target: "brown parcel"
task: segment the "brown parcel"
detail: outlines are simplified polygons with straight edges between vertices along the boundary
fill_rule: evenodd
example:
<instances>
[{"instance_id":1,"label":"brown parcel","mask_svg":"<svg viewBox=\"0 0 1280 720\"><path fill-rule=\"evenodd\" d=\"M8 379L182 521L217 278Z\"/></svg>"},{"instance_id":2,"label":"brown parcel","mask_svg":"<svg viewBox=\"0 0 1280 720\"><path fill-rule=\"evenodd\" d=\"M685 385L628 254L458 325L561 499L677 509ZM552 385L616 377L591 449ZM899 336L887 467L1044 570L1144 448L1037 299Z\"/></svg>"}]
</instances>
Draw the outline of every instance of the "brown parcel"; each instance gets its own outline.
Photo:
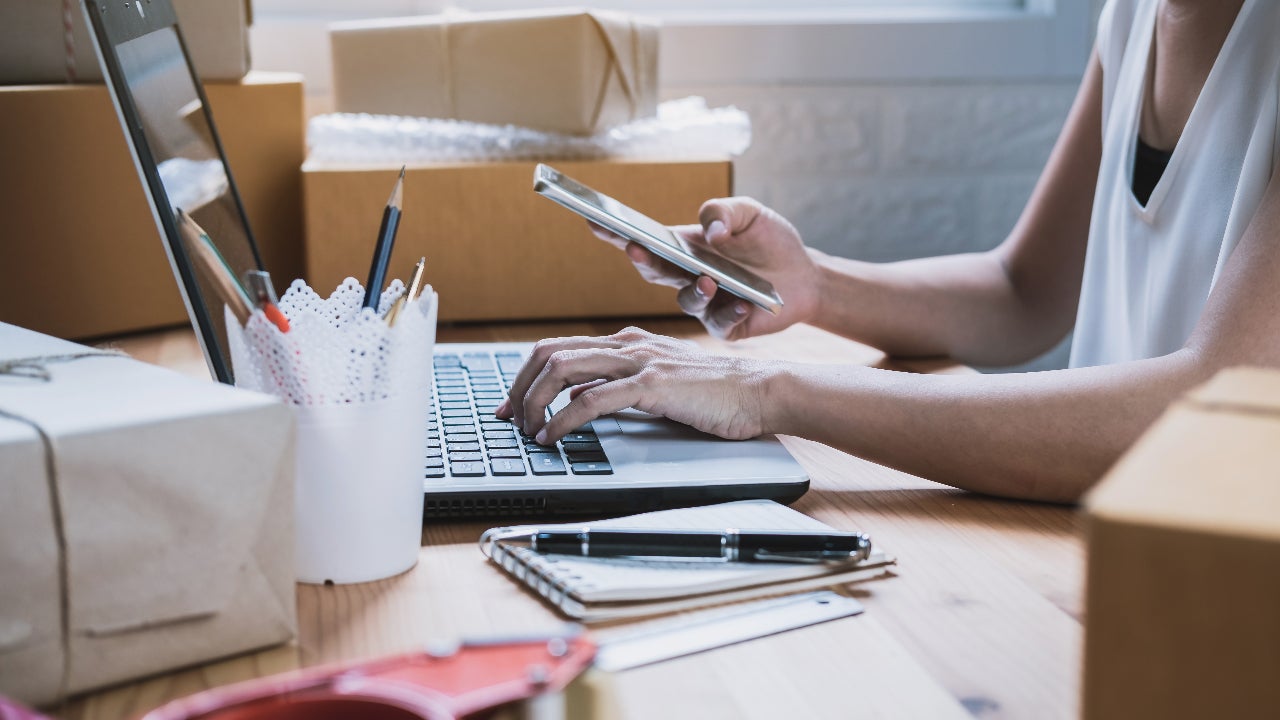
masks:
<instances>
[{"instance_id":1,"label":"brown parcel","mask_svg":"<svg viewBox=\"0 0 1280 720\"><path fill-rule=\"evenodd\" d=\"M29 423L0 415L0 607L0 693L34 704L52 703L63 686L73 693L283 642L296 633L293 546L294 425L291 411L273 398L183 376L123 357L95 357L46 364L51 380L0 376L0 409L38 424L52 439L52 473L37 433ZM0 360L83 352L88 348L0 323ZM60 567L59 534L65 538L65 571ZM62 599L68 602L65 630L60 610Z\"/></svg>"},{"instance_id":2,"label":"brown parcel","mask_svg":"<svg viewBox=\"0 0 1280 720\"><path fill-rule=\"evenodd\" d=\"M164 248L105 86L42 86L0 87L0 162L11 180L0 198L0 216L5 219L6 240L0 244L0 267L6 270L0 289L0 320L62 337L80 338L120 333L188 322ZM254 72L238 83L208 83L204 87L264 261L281 287L301 274L301 164L305 152L302 84L299 75Z\"/></svg>"},{"instance_id":3,"label":"brown parcel","mask_svg":"<svg viewBox=\"0 0 1280 720\"><path fill-rule=\"evenodd\" d=\"M645 284L622 252L592 236L584 220L532 191L534 162L500 162L414 166L406 172L402 215L389 276L405 278L419 256L427 256L425 280L439 293L441 321L643 316L679 314L674 289ZM399 168L327 169L308 163L304 168L307 277L322 294L350 275L364 283L380 218ZM556 169L660 221L671 224L696 223L702 201L732 194L732 164L726 160L663 162L625 161L555 162Z\"/></svg>"},{"instance_id":4,"label":"brown parcel","mask_svg":"<svg viewBox=\"0 0 1280 720\"><path fill-rule=\"evenodd\" d=\"M617 13L577 10L553 10L536 12L459 14L340 23L331 26L335 111L459 119L481 123L510 124L554 132L588 134L635 119L652 116L656 113L658 27L652 22Z\"/></svg>"},{"instance_id":5,"label":"brown parcel","mask_svg":"<svg viewBox=\"0 0 1280 720\"><path fill-rule=\"evenodd\" d=\"M102 82L102 73L81 8L82 0L36 0L0 2L0 84L60 83L67 82ZM197 73L202 81L236 81L249 71L248 27L252 21L249 0L172 0L180 27ZM65 3L71 4L74 78L68 76L63 9Z\"/></svg>"},{"instance_id":6,"label":"brown parcel","mask_svg":"<svg viewBox=\"0 0 1280 720\"><path fill-rule=\"evenodd\" d=\"M1084 717L1093 720L1116 718L1276 718L1280 706L1280 372L1249 369L1227 370L1174 405L1117 464L1087 500L1089 525Z\"/></svg>"}]
</instances>

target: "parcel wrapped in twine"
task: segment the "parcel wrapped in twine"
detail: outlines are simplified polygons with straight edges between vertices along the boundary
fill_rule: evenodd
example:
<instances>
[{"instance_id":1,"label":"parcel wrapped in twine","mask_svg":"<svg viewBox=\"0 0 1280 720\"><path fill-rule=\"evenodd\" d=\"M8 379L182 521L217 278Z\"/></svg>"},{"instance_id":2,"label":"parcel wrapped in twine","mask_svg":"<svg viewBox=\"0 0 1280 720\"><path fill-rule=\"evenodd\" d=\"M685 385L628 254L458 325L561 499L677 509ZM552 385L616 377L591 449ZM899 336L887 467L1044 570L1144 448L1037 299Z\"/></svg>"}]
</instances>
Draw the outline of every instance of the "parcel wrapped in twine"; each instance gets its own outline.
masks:
<instances>
[{"instance_id":1,"label":"parcel wrapped in twine","mask_svg":"<svg viewBox=\"0 0 1280 720\"><path fill-rule=\"evenodd\" d=\"M287 408L267 397L200 380L0 323L0 580L0 693L39 706L105 686L291 640L296 630L293 561L293 422Z\"/></svg>"},{"instance_id":2,"label":"parcel wrapped in twine","mask_svg":"<svg viewBox=\"0 0 1280 720\"><path fill-rule=\"evenodd\" d=\"M564 9L526 12L468 13L337 23L330 27L334 78L334 100L336 112L414 116L526 127L546 131L588 135L616 125L655 115L657 103L658 26L655 22L620 13Z\"/></svg>"}]
</instances>

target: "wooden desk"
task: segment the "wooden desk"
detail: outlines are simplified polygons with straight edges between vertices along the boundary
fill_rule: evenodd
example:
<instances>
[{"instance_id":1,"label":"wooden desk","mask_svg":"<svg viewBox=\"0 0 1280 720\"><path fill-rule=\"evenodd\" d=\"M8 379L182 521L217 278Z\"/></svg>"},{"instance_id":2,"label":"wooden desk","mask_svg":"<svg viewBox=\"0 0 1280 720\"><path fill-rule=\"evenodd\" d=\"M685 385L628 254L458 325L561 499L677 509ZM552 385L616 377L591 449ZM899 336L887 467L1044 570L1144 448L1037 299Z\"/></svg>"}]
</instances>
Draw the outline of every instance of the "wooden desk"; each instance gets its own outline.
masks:
<instances>
[{"instance_id":1,"label":"wooden desk","mask_svg":"<svg viewBox=\"0 0 1280 720\"><path fill-rule=\"evenodd\" d=\"M1082 629L1083 546L1080 519L1072 508L998 500L969 494L877 466L813 442L785 437L784 442L811 474L812 488L794 507L836 527L867 531L900 560L896 576L846 588L866 606L865 614L604 678L601 695L624 718L1041 717L1077 717ZM549 629L561 621L543 603L486 563L474 544L487 522L426 525L419 566L402 576L375 583L338 587L298 586L299 636L296 644L94 694L66 708L67 717L114 719L137 715L171 698L212 686L304 665L367 658L412 648L434 638ZM691 320L641 322L646 329L694 338L710 348L741 354L820 362L883 363L878 352L810 328L795 328L775 336L729 345L707 338ZM528 340L553 335L610 333L620 328L617 322L572 323L440 328L440 341ZM204 366L189 332L176 332L115 343L137 357L205 376ZM907 368L935 372L965 372L937 362Z\"/></svg>"}]
</instances>

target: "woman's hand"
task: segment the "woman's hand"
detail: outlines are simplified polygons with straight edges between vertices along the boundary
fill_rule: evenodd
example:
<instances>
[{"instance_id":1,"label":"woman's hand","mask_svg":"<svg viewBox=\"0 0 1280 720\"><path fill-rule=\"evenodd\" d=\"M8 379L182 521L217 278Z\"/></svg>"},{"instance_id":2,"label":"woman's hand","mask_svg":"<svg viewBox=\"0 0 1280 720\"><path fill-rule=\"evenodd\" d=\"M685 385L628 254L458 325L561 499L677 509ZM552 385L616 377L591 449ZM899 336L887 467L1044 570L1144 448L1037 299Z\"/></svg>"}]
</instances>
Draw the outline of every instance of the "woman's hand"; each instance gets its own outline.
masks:
<instances>
[{"instance_id":1,"label":"woman's hand","mask_svg":"<svg viewBox=\"0 0 1280 720\"><path fill-rule=\"evenodd\" d=\"M661 415L726 439L747 439L768 431L762 388L774 365L765 361L713 356L686 342L631 327L608 337L571 337L539 341L512 384L508 399L497 408L496 416L513 421L541 444L550 444L572 430L602 415L628 408ZM544 410L563 389L573 387L572 401L546 422Z\"/></svg>"},{"instance_id":2,"label":"woman's hand","mask_svg":"<svg viewBox=\"0 0 1280 720\"><path fill-rule=\"evenodd\" d=\"M596 225L591 226L597 236L625 250L642 277L649 282L678 288L678 302L685 312L699 318L711 334L721 338L738 339L776 332L798 322L809 322L818 309L818 269L796 230L786 219L750 198L726 198L705 202L700 211L700 225L675 226L671 229L691 245L707 247L771 281L785 305L775 316L717 287L708 276L695 276L660 258L634 242L630 242Z\"/></svg>"}]
</instances>

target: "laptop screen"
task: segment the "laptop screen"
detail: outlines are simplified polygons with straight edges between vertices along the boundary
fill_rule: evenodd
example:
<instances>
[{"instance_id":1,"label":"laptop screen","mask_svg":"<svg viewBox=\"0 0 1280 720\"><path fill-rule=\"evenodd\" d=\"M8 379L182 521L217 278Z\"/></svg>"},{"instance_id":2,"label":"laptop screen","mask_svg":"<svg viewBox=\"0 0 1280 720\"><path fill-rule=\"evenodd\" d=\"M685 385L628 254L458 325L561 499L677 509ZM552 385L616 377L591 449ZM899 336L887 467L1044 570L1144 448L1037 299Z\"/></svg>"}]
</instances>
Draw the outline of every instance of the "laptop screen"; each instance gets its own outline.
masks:
<instances>
[{"instance_id":1,"label":"laptop screen","mask_svg":"<svg viewBox=\"0 0 1280 720\"><path fill-rule=\"evenodd\" d=\"M247 270L261 269L261 263L235 193L210 120L175 26L168 24L139 29L142 34L114 43L113 50L124 88L115 83L123 121L131 127L140 170L151 189L156 212L169 216L156 219L164 232L195 323L217 379L232 382L225 324L225 299L228 293L228 278L241 285ZM193 246L191 233L173 232L182 224L176 217L181 209L208 235L201 249ZM212 271L213 264L225 266L226 273ZM131 18L137 23L158 18Z\"/></svg>"}]
</instances>

